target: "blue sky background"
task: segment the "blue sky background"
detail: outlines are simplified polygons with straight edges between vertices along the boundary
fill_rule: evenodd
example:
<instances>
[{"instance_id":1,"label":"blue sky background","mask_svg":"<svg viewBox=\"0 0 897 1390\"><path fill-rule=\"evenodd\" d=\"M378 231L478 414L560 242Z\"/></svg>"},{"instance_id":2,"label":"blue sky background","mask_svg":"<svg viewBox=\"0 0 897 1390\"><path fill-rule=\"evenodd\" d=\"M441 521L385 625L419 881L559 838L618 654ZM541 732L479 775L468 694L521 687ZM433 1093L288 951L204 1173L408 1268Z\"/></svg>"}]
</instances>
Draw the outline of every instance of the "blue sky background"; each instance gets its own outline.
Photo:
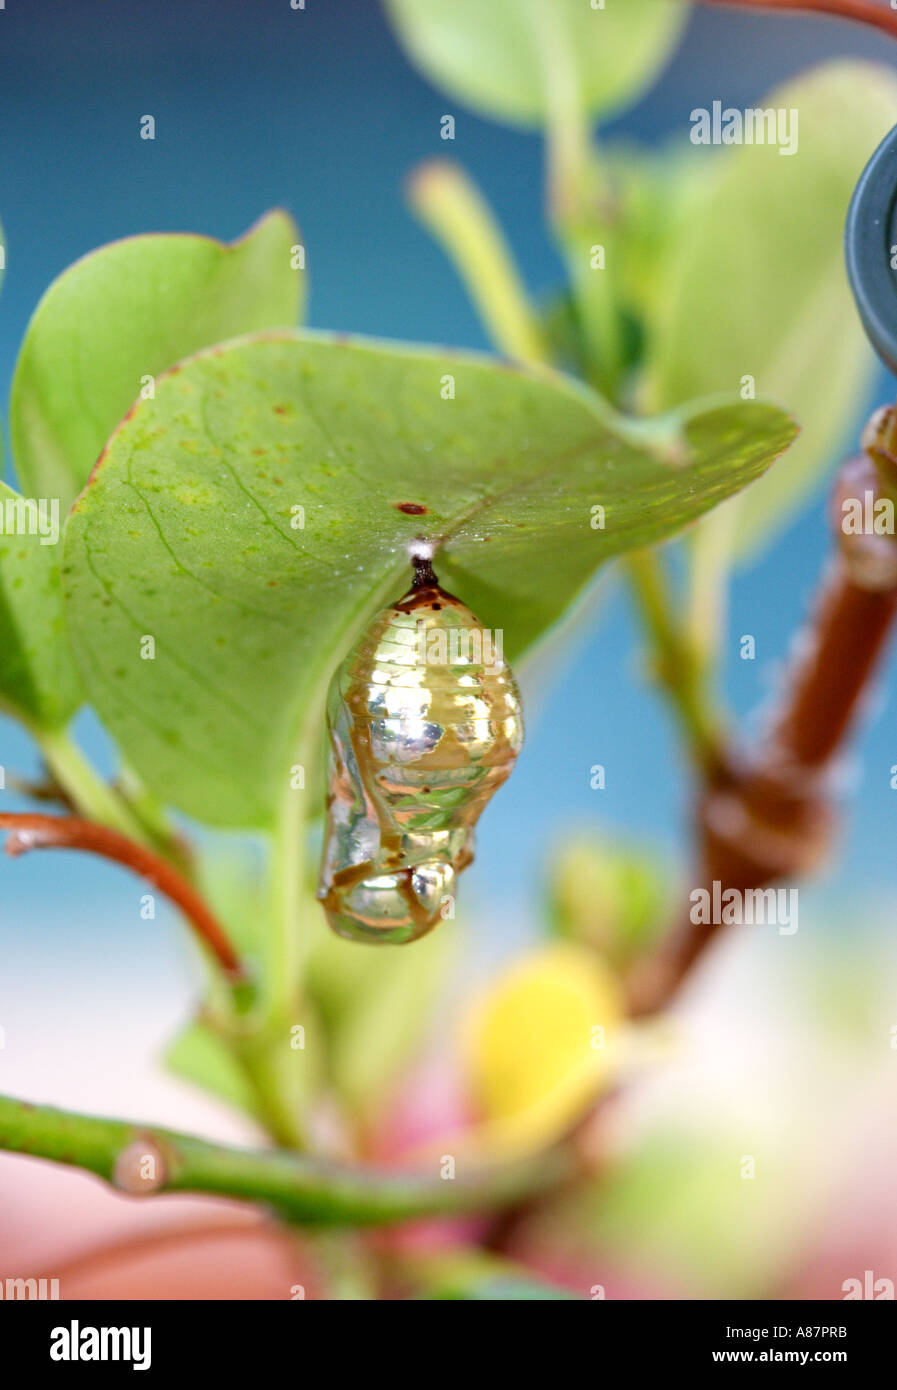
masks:
<instances>
[{"instance_id":1,"label":"blue sky background","mask_svg":"<svg viewBox=\"0 0 897 1390\"><path fill-rule=\"evenodd\" d=\"M312 326L414 340L486 347L480 328L448 264L403 204L403 182L418 160L444 152L438 118L451 106L409 67L374 0L311 0L297 13L283 0L180 0L176 5L8 0L0 16L0 211L7 239L7 270L0 300L0 381L4 398L27 319L50 280L79 256L104 242L141 231L188 230L233 239L271 205L284 204L298 218L309 251ZM530 728L526 756L484 823L470 890L482 902L531 916L544 849L569 825L601 825L676 848L688 791L666 713L640 678L638 638L619 588ZM164 923L154 925L151 947L121 922L134 923L134 888L118 870L54 854L0 868L0 1005L39 965L63 984L83 959L84 929L92 932L91 970L153 977L177 968L182 948ZM894 62L897 52L885 39L833 21L746 16L728 10L694 15L683 47L651 96L609 129L651 145L687 128L690 108L719 98L737 107L751 104L773 83L827 56L853 54ZM725 676L728 699L743 716L767 695L828 550L822 497L735 584ZM892 886L896 794L889 790L889 767L897 761L892 657L848 766L847 831L826 889L829 904L840 898L852 912ZM559 281L559 267L541 220L541 141L458 111L454 154L487 192L508 232L531 291L544 295ZM0 719L0 761L9 769L34 767L27 743L11 723ZM737 660L737 637L753 632L759 657L753 664ZM138 140L138 118L147 111L156 116L157 140ZM590 791L589 767L607 764L607 790ZM103 745L89 721L80 728L91 750ZM893 387L882 375L876 397L886 400Z\"/></svg>"}]
</instances>

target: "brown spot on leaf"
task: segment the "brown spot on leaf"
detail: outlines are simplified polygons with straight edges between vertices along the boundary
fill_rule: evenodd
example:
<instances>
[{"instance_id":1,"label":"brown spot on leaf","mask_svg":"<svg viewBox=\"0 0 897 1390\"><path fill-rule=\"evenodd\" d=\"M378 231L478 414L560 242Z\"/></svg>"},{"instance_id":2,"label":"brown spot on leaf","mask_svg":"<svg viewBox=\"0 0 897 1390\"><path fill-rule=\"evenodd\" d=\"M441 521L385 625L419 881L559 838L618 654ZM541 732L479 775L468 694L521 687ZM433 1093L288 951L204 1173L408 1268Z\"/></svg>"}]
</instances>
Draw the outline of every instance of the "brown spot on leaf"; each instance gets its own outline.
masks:
<instances>
[{"instance_id":1,"label":"brown spot on leaf","mask_svg":"<svg viewBox=\"0 0 897 1390\"><path fill-rule=\"evenodd\" d=\"M407 515L421 515L426 514L428 509L425 505L411 502L395 504L396 509Z\"/></svg>"}]
</instances>

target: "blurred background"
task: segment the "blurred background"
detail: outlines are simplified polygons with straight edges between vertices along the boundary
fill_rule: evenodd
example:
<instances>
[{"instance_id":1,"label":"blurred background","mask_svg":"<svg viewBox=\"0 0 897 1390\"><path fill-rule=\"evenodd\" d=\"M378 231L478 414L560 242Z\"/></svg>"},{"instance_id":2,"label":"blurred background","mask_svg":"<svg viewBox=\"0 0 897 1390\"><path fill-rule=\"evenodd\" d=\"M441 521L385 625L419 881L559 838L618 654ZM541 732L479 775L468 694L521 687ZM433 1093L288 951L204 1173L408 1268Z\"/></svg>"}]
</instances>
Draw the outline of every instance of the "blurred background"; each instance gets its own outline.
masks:
<instances>
[{"instance_id":1,"label":"blurred background","mask_svg":"<svg viewBox=\"0 0 897 1390\"><path fill-rule=\"evenodd\" d=\"M419 160L447 153L462 161L494 204L534 297L549 296L562 274L542 218L542 140L475 117L429 86L410 66L374 0L311 0L297 12L284 0L182 0L174 7L122 0L112 5L31 0L0 10L0 213L7 241L7 267L0 297L0 380L5 398L26 321L49 282L76 258L104 242L143 231L189 230L232 240L270 206L284 205L297 217L308 250L311 326L416 341L485 348L481 330L449 263L407 209L402 185ZM621 1270L617 1292L755 1293L774 1287L839 1298L840 1281L878 1260L877 1274L897 1274L868 1165L889 1168L895 1107L867 1103L897 1068L887 1031L897 1016L890 946L895 892L895 651L883 671L842 775L845 831L823 881L801 892L801 931L793 939L743 933L711 963L715 988L698 988L689 1022L691 1042L640 1093L639 1105L692 1135L627 1177L600 1234ZM228 1135L238 1130L221 1108L156 1070L153 1053L186 1013L199 978L173 918L135 924L135 885L111 866L55 855L0 865L0 1089L101 1111L137 1113ZM623 587L609 584L530 712L527 745L514 778L482 822L477 862L464 885L464 912L482 968L539 927L546 857L568 830L605 829L657 846L675 872L686 852L687 776L664 708L643 677L640 640ZM604 130L650 146L687 133L693 106L754 104L770 86L829 56L857 55L895 66L897 47L857 26L811 17L771 17L697 8L676 56L648 97ZM824 489L735 581L724 667L725 696L744 720L767 700L829 550ZM68 1173L53 1197L21 1159L1 1163L35 1200L0 1204L0 1236L41 1261L54 1247L54 1217L76 1193L97 1234L104 1218L90 1181ZM706 1175L720 1144L736 1159L758 1147L758 1128L771 1142L774 1185L731 1213ZM9 771L35 772L34 754L12 721L0 720L0 760ZM817 1187L852 1213L844 1228L821 1228L809 1202ZM639 1212L638 1226L656 1230L649 1260L621 1233ZM872 400L857 400L857 428L873 404L893 399L893 382L881 374ZM77 727L86 747L109 766L101 732L86 718ZM456 114L455 145L439 140L440 116ZM552 1250L567 1218L556 1212L541 1245ZM755 635L757 660L739 660L740 634ZM841 1248L831 1275L813 1243ZM138 139L139 117L155 115L156 140ZM607 789L591 790L590 767L606 765ZM699 1156L691 1141L700 1129L708 1135Z\"/></svg>"}]
</instances>

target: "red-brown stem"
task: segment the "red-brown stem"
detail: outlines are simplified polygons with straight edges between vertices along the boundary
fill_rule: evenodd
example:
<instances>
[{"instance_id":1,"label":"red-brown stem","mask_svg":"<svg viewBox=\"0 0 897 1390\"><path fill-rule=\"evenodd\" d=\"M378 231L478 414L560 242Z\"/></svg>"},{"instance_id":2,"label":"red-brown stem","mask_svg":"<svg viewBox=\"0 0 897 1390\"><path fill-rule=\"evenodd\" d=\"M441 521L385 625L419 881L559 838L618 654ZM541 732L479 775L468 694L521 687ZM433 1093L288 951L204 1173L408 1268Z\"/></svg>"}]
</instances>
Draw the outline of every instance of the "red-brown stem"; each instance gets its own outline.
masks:
<instances>
[{"instance_id":1,"label":"red-brown stem","mask_svg":"<svg viewBox=\"0 0 897 1390\"><path fill-rule=\"evenodd\" d=\"M770 757L778 749L795 765L809 769L823 766L841 745L891 629L897 607L897 591L891 589L881 592L865 590L852 583L844 562L839 556L833 563L818 600L806 653L795 665L791 679L789 698L770 734Z\"/></svg>"},{"instance_id":2,"label":"red-brown stem","mask_svg":"<svg viewBox=\"0 0 897 1390\"><path fill-rule=\"evenodd\" d=\"M233 984L246 979L246 971L221 924L198 893L171 864L152 851L110 828L74 817L62 817L31 813L0 813L0 830L10 831L6 846L7 855L16 856L33 849L72 849L93 853L129 868L155 886L183 912L198 936L215 958Z\"/></svg>"},{"instance_id":3,"label":"red-brown stem","mask_svg":"<svg viewBox=\"0 0 897 1390\"><path fill-rule=\"evenodd\" d=\"M833 520L838 549L823 579L811 619L786 675L781 706L756 754L744 759L729 751L716 773L701 790L696 817L698 852L696 887L744 892L807 873L825 857L835 818L827 783L827 768L845 740L897 616L897 554L894 535L844 535L842 524L844 499L877 501L887 495L887 478L881 475L881 448L874 455L853 460L841 469L835 490ZM650 1014L666 1006L719 929L718 923L693 920L689 911L655 951L637 965L630 983L630 1003L633 1014ZM897 411L884 411L875 416L863 441L871 453L897 426Z\"/></svg>"},{"instance_id":4,"label":"red-brown stem","mask_svg":"<svg viewBox=\"0 0 897 1390\"><path fill-rule=\"evenodd\" d=\"M885 8L874 0L703 0L708 5L757 9L779 12L814 13L866 24L879 29L892 37L897 37L897 13Z\"/></svg>"}]
</instances>

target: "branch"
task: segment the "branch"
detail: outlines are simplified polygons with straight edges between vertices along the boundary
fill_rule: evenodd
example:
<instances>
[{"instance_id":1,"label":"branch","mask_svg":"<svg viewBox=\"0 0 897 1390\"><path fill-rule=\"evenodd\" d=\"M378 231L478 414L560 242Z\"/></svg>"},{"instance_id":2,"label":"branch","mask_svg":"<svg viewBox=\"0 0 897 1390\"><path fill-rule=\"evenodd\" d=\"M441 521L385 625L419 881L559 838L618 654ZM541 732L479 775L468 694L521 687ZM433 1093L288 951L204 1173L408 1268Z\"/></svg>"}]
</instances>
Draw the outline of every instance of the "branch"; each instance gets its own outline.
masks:
<instances>
[{"instance_id":1,"label":"branch","mask_svg":"<svg viewBox=\"0 0 897 1390\"><path fill-rule=\"evenodd\" d=\"M724 758L725 736L720 718L707 697L701 655L680 623L669 598L668 583L660 554L653 548L633 552L626 558L626 566L645 629L651 641L654 680L667 694L672 710L678 720L695 765L705 780L713 780Z\"/></svg>"},{"instance_id":2,"label":"branch","mask_svg":"<svg viewBox=\"0 0 897 1390\"><path fill-rule=\"evenodd\" d=\"M873 504L888 496L888 471L897 434L897 409L878 412L863 437L868 456L851 461L838 474L832 516L838 549L822 582L808 629L798 643L785 683L782 703L758 752L747 760L729 753L701 792L696 816L699 857L697 884L712 892L713 883L743 892L807 873L821 861L829 843L835 818L828 786L827 770L844 742L897 617L897 542L892 534L843 534L842 503L848 497L863 505L869 493ZM648 958L638 964L629 987L633 1014L650 1014L666 1006L719 929L719 923L694 923L686 912L679 925Z\"/></svg>"},{"instance_id":3,"label":"branch","mask_svg":"<svg viewBox=\"0 0 897 1390\"><path fill-rule=\"evenodd\" d=\"M451 1216L498 1208L561 1184L575 1173L577 1160L570 1147L496 1168L482 1168L451 1180L393 1169L358 1168L295 1155L283 1150L253 1150L228 1147L174 1131L78 1114L0 1096L0 1148L85 1169L133 1196L192 1191L271 1205L292 1221L323 1225L385 1225L426 1216Z\"/></svg>"},{"instance_id":4,"label":"branch","mask_svg":"<svg viewBox=\"0 0 897 1390\"><path fill-rule=\"evenodd\" d=\"M788 12L804 12L830 16L865 24L877 28L892 37L897 37L897 13L884 8L874 0L704 0L705 4Z\"/></svg>"},{"instance_id":5,"label":"branch","mask_svg":"<svg viewBox=\"0 0 897 1390\"><path fill-rule=\"evenodd\" d=\"M6 844L6 853L14 857L33 849L71 849L88 851L125 866L155 886L182 911L199 937L211 952L231 982L236 983L246 979L246 971L224 929L200 895L173 866L153 851L110 828L77 818L21 813L0 813L0 829L11 832Z\"/></svg>"}]
</instances>

